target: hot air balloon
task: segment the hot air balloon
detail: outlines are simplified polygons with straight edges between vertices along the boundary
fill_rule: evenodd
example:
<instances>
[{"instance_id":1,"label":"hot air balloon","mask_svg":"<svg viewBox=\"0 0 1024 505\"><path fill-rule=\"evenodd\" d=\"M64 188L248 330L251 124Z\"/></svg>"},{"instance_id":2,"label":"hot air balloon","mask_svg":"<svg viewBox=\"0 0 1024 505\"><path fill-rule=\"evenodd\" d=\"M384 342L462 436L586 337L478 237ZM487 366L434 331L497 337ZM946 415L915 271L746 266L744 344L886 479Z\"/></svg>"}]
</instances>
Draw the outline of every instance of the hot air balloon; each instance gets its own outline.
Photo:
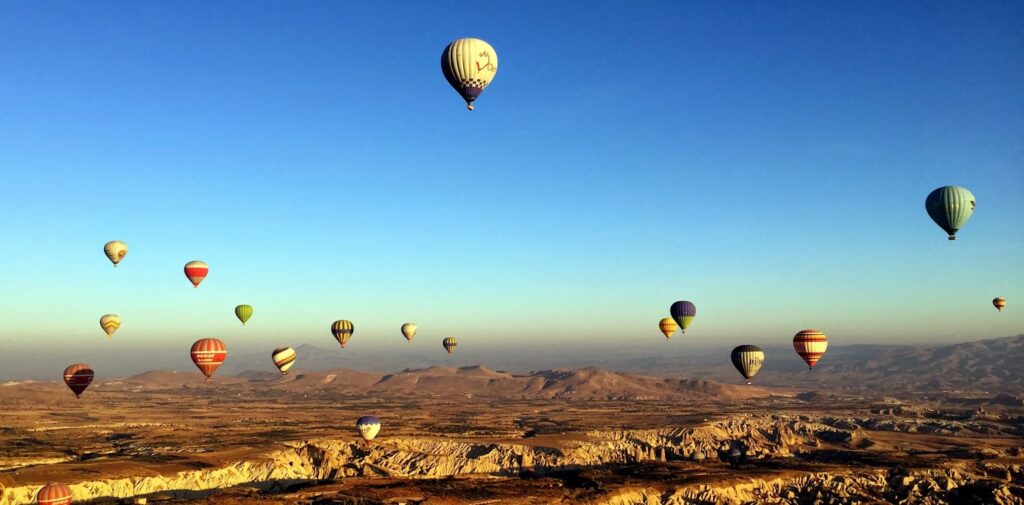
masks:
<instances>
[{"instance_id":1,"label":"hot air balloon","mask_svg":"<svg viewBox=\"0 0 1024 505\"><path fill-rule=\"evenodd\" d=\"M73 494L69 487L60 483L48 483L39 490L36 496L36 503L39 505L71 505L73 502Z\"/></svg>"},{"instance_id":2,"label":"hot air balloon","mask_svg":"<svg viewBox=\"0 0 1024 505\"><path fill-rule=\"evenodd\" d=\"M252 317L253 313L253 307L249 305L238 305L235 309L235 314L237 318L241 321L244 326L248 320Z\"/></svg>"},{"instance_id":3,"label":"hot air balloon","mask_svg":"<svg viewBox=\"0 0 1024 505\"><path fill-rule=\"evenodd\" d=\"M957 231L965 225L971 216L975 207L975 197L968 189L957 186L946 186L933 190L926 199L926 209L929 215L937 225L947 232L949 240L955 240Z\"/></svg>"},{"instance_id":4,"label":"hot air balloon","mask_svg":"<svg viewBox=\"0 0 1024 505\"><path fill-rule=\"evenodd\" d=\"M660 320L659 325L660 330L665 336L668 341L679 326L677 324L672 318L668 317Z\"/></svg>"},{"instance_id":5,"label":"hot air balloon","mask_svg":"<svg viewBox=\"0 0 1024 505\"><path fill-rule=\"evenodd\" d=\"M284 376L288 371L292 366L296 359L296 351L289 347L276 348L272 353L272 358L275 365Z\"/></svg>"},{"instance_id":6,"label":"hot air balloon","mask_svg":"<svg viewBox=\"0 0 1024 505\"><path fill-rule=\"evenodd\" d=\"M681 335L687 329L695 317L696 313L695 305L691 302L687 301L676 301L670 308L670 314L680 328Z\"/></svg>"},{"instance_id":7,"label":"hot air balloon","mask_svg":"<svg viewBox=\"0 0 1024 505\"><path fill-rule=\"evenodd\" d=\"M764 352L758 347L751 345L742 345L733 349L731 353L731 360L736 369L747 379L747 385L751 384L751 380L756 374L761 367L764 361Z\"/></svg>"},{"instance_id":8,"label":"hot air balloon","mask_svg":"<svg viewBox=\"0 0 1024 505\"><path fill-rule=\"evenodd\" d=\"M992 303L995 308L1000 312L1006 305L1006 301L1004 298L998 297L994 299L993 299Z\"/></svg>"},{"instance_id":9,"label":"hot air balloon","mask_svg":"<svg viewBox=\"0 0 1024 505\"><path fill-rule=\"evenodd\" d=\"M406 323L401 326L401 332L407 341L411 342L416 333L418 328L416 324L412 323Z\"/></svg>"},{"instance_id":10,"label":"hot air balloon","mask_svg":"<svg viewBox=\"0 0 1024 505\"><path fill-rule=\"evenodd\" d=\"M344 348L346 343L348 342L354 332L354 327L352 322L347 320L337 320L332 325L331 330L334 336L342 348Z\"/></svg>"},{"instance_id":11,"label":"hot air balloon","mask_svg":"<svg viewBox=\"0 0 1024 505\"><path fill-rule=\"evenodd\" d=\"M199 368L206 378L206 382L210 382L213 374L218 367L223 363L227 355L226 345L220 340L215 338L206 338L196 341L193 345L190 352L193 363Z\"/></svg>"},{"instance_id":12,"label":"hot air balloon","mask_svg":"<svg viewBox=\"0 0 1024 505\"><path fill-rule=\"evenodd\" d=\"M451 337L446 337L442 342L444 349L451 355L458 344L455 338Z\"/></svg>"},{"instance_id":13,"label":"hot air balloon","mask_svg":"<svg viewBox=\"0 0 1024 505\"><path fill-rule=\"evenodd\" d=\"M81 393L90 385L94 378L94 372L87 364L72 364L66 368L63 375L64 381L69 388L74 392L76 398L80 398Z\"/></svg>"},{"instance_id":14,"label":"hot air balloon","mask_svg":"<svg viewBox=\"0 0 1024 505\"><path fill-rule=\"evenodd\" d=\"M113 335L121 325L121 319L115 314L106 314L100 318L100 323L101 327L110 338Z\"/></svg>"},{"instance_id":15,"label":"hot air balloon","mask_svg":"<svg viewBox=\"0 0 1024 505\"><path fill-rule=\"evenodd\" d=\"M201 261L189 261L184 268L184 272L189 281L197 288L198 286L208 274L209 269L207 264Z\"/></svg>"},{"instance_id":16,"label":"hot air balloon","mask_svg":"<svg viewBox=\"0 0 1024 505\"><path fill-rule=\"evenodd\" d=\"M113 264L116 269L118 264L125 256L128 249L126 243L119 241L109 241L104 246L104 253Z\"/></svg>"},{"instance_id":17,"label":"hot air balloon","mask_svg":"<svg viewBox=\"0 0 1024 505\"><path fill-rule=\"evenodd\" d=\"M370 445L372 440L376 437L381 427L379 419L374 416L362 416L357 420L356 425L357 429L367 445Z\"/></svg>"},{"instance_id":18,"label":"hot air balloon","mask_svg":"<svg viewBox=\"0 0 1024 505\"><path fill-rule=\"evenodd\" d=\"M825 352L828 344L826 335L822 332L818 330L809 329L798 332L793 339L793 345L796 352L808 365L811 370Z\"/></svg>"},{"instance_id":19,"label":"hot air balloon","mask_svg":"<svg viewBox=\"0 0 1024 505\"><path fill-rule=\"evenodd\" d=\"M474 109L473 103L494 78L498 67L498 60L495 50L485 41L473 38L463 38L451 42L442 53L441 62L441 69L447 81L465 100L469 111Z\"/></svg>"}]
</instances>

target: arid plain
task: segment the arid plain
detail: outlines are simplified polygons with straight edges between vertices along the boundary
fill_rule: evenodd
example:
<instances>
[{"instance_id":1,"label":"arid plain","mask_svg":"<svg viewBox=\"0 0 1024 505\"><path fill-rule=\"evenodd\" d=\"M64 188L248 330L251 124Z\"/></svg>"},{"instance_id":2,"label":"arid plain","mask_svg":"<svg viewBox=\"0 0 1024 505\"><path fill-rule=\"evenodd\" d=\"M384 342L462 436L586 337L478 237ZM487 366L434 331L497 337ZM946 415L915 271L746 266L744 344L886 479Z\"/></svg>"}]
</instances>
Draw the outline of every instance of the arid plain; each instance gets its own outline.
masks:
<instances>
[{"instance_id":1,"label":"arid plain","mask_svg":"<svg viewBox=\"0 0 1024 505\"><path fill-rule=\"evenodd\" d=\"M39 485L56 480L70 484L77 503L332 504L592 503L617 504L786 503L1018 503L1024 500L1024 399L1020 392L1024 336L943 347L874 349L873 369L835 367L827 388L785 387L785 372L767 373L761 385L747 386L723 376L720 380L677 378L666 363L654 364L650 375L592 368L511 374L481 367L437 367L384 374L350 370L294 371L283 378L266 371L247 372L205 383L197 372L154 371L123 379L97 380L79 401L57 382L16 382L0 386L2 451L0 457L1 505L30 504ZM378 415L384 427L370 447L353 430L356 417ZM932 360L931 372L905 375L884 368L887 361ZM713 366L701 373L716 379ZM838 355L864 351L836 349Z\"/></svg>"}]
</instances>

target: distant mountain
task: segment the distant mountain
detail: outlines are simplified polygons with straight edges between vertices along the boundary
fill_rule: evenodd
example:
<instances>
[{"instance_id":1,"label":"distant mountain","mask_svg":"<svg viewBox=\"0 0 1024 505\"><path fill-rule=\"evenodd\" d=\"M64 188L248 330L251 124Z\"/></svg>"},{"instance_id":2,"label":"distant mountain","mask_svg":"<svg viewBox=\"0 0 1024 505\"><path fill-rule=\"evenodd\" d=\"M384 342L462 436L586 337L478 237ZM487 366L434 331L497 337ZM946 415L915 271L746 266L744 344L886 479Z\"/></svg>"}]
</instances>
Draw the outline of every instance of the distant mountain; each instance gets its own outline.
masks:
<instances>
[{"instance_id":1,"label":"distant mountain","mask_svg":"<svg viewBox=\"0 0 1024 505\"><path fill-rule=\"evenodd\" d=\"M106 381L96 390L119 391L145 389L149 391L193 389L200 391L218 391L229 390L254 394L284 392L311 395L322 394L435 397L472 395L483 397L537 399L547 398L612 400L619 399L643 400L648 399L717 400L770 395L774 393L757 387L730 385L700 380L657 378L590 368L575 370L548 370L519 375L496 371L477 365L459 368L437 366L385 375L355 370L339 369L320 371L292 371L287 375L258 371L246 371L233 376L215 377L211 383L205 383L199 372L150 371L127 378Z\"/></svg>"},{"instance_id":2,"label":"distant mountain","mask_svg":"<svg viewBox=\"0 0 1024 505\"><path fill-rule=\"evenodd\" d=\"M860 389L935 392L952 390L990 392L1012 392L1024 389L1024 335L941 346L894 346L872 345L830 346L822 360L810 372L790 346L763 346L766 356L764 366L754 380L757 385L806 389L815 388ZM741 381L729 360L728 351L722 350L717 356L705 354L682 358L633 358L622 360L608 360L600 364L605 368L668 377L689 376L728 383Z\"/></svg>"}]
</instances>

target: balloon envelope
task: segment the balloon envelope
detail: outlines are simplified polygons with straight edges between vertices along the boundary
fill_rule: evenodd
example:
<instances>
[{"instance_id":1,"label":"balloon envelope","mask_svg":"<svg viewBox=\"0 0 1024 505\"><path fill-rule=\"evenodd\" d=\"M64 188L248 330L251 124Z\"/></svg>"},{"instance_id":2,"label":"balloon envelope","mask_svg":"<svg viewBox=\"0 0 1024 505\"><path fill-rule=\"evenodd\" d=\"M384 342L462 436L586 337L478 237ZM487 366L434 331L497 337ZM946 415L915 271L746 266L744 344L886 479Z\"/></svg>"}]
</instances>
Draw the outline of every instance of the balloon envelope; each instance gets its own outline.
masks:
<instances>
[{"instance_id":1,"label":"balloon envelope","mask_svg":"<svg viewBox=\"0 0 1024 505\"><path fill-rule=\"evenodd\" d=\"M332 325L331 329L332 333L339 344L343 348L349 340L354 332L354 326L352 322L347 320L337 320Z\"/></svg>"},{"instance_id":2,"label":"balloon envelope","mask_svg":"<svg viewBox=\"0 0 1024 505\"><path fill-rule=\"evenodd\" d=\"M190 354L191 358L194 363L206 377L208 383L216 369L223 363L226 358L227 352L225 344L220 339L210 338L197 340L193 345Z\"/></svg>"},{"instance_id":3,"label":"balloon envelope","mask_svg":"<svg viewBox=\"0 0 1024 505\"><path fill-rule=\"evenodd\" d=\"M933 190L926 199L926 211L935 223L947 233L949 240L955 240L956 233L967 223L975 208L975 197L968 189L957 186L945 186Z\"/></svg>"},{"instance_id":4,"label":"balloon envelope","mask_svg":"<svg viewBox=\"0 0 1024 505\"><path fill-rule=\"evenodd\" d=\"M49 483L44 486L37 492L36 499L36 504L41 505L71 505L73 502L73 494L69 487L60 483Z\"/></svg>"},{"instance_id":5,"label":"balloon envelope","mask_svg":"<svg viewBox=\"0 0 1024 505\"><path fill-rule=\"evenodd\" d=\"M296 352L290 347L276 348L272 353L272 359L275 365L283 375L287 373L294 363L296 359Z\"/></svg>"},{"instance_id":6,"label":"balloon envelope","mask_svg":"<svg viewBox=\"0 0 1024 505\"><path fill-rule=\"evenodd\" d=\"M200 261L189 261L184 268L184 272L189 281L196 287L205 279L208 274L209 269L207 263Z\"/></svg>"},{"instance_id":7,"label":"balloon envelope","mask_svg":"<svg viewBox=\"0 0 1024 505\"><path fill-rule=\"evenodd\" d=\"M793 343L794 349L798 354L808 365L811 370L826 351L828 343L826 335L822 331L810 329L800 331L794 336Z\"/></svg>"},{"instance_id":8,"label":"balloon envelope","mask_svg":"<svg viewBox=\"0 0 1024 505\"><path fill-rule=\"evenodd\" d=\"M1006 307L1006 301L1004 298L998 297L994 299L993 299L992 303L995 308L997 308L997 310L1001 312L1002 308Z\"/></svg>"},{"instance_id":9,"label":"balloon envelope","mask_svg":"<svg viewBox=\"0 0 1024 505\"><path fill-rule=\"evenodd\" d=\"M241 321L244 326L248 320L252 317L253 313L253 307L249 305L238 305L235 309L235 314L237 318Z\"/></svg>"},{"instance_id":10,"label":"balloon envelope","mask_svg":"<svg viewBox=\"0 0 1024 505\"><path fill-rule=\"evenodd\" d=\"M100 323L101 327L109 338L113 335L121 325L121 319L115 314L106 314L100 318Z\"/></svg>"},{"instance_id":11,"label":"balloon envelope","mask_svg":"<svg viewBox=\"0 0 1024 505\"><path fill-rule=\"evenodd\" d=\"M412 323L406 323L401 326L401 332L406 339L406 340L411 342L416 333L418 328L416 324Z\"/></svg>"},{"instance_id":12,"label":"balloon envelope","mask_svg":"<svg viewBox=\"0 0 1024 505\"><path fill-rule=\"evenodd\" d=\"M696 309L694 303L687 301L677 301L670 306L670 314L679 326L682 334L689 327L696 315Z\"/></svg>"},{"instance_id":13,"label":"balloon envelope","mask_svg":"<svg viewBox=\"0 0 1024 505\"><path fill-rule=\"evenodd\" d=\"M368 443L376 437L381 427L379 419L374 416L362 416L357 420L356 425L357 429L364 440Z\"/></svg>"},{"instance_id":14,"label":"balloon envelope","mask_svg":"<svg viewBox=\"0 0 1024 505\"><path fill-rule=\"evenodd\" d=\"M104 253L113 264L115 268L121 260L125 257L128 249L126 243L119 241L110 241L105 244L104 249Z\"/></svg>"},{"instance_id":15,"label":"balloon envelope","mask_svg":"<svg viewBox=\"0 0 1024 505\"><path fill-rule=\"evenodd\" d=\"M451 337L446 337L442 342L443 348L451 355L458 344L455 338Z\"/></svg>"},{"instance_id":16,"label":"balloon envelope","mask_svg":"<svg viewBox=\"0 0 1024 505\"><path fill-rule=\"evenodd\" d=\"M764 353L759 347L751 345L742 345L733 349L731 353L731 360L734 366L747 380L747 384L750 384L750 380L754 377L763 364L764 360Z\"/></svg>"},{"instance_id":17,"label":"balloon envelope","mask_svg":"<svg viewBox=\"0 0 1024 505\"><path fill-rule=\"evenodd\" d=\"M72 390L76 397L79 397L86 388L90 385L94 378L94 372L87 364L72 364L66 368L63 374L64 383Z\"/></svg>"},{"instance_id":18,"label":"balloon envelope","mask_svg":"<svg viewBox=\"0 0 1024 505\"><path fill-rule=\"evenodd\" d=\"M665 335L666 339L670 339L674 332L677 330L678 326L676 322L670 317L660 319L659 326L661 332Z\"/></svg>"},{"instance_id":19,"label":"balloon envelope","mask_svg":"<svg viewBox=\"0 0 1024 505\"><path fill-rule=\"evenodd\" d=\"M462 38L452 42L444 49L441 59L441 69L447 81L462 97L466 101L468 110L473 110L473 103L494 78L498 65L498 60L495 50L485 41L474 38Z\"/></svg>"}]
</instances>

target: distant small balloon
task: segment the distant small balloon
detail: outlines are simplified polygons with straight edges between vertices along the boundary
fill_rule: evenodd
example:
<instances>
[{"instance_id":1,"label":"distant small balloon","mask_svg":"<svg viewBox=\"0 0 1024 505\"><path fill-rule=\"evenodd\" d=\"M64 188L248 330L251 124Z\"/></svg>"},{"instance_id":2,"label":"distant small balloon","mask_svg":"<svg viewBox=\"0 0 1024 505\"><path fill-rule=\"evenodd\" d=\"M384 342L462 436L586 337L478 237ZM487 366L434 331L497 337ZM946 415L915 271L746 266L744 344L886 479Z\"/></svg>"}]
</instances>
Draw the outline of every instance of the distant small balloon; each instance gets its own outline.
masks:
<instances>
[{"instance_id":1,"label":"distant small balloon","mask_svg":"<svg viewBox=\"0 0 1024 505\"><path fill-rule=\"evenodd\" d=\"M289 347L276 348L272 353L272 359L275 365L284 376L288 371L292 366L296 359L296 354L295 350Z\"/></svg>"},{"instance_id":2,"label":"distant small balloon","mask_svg":"<svg viewBox=\"0 0 1024 505\"><path fill-rule=\"evenodd\" d=\"M100 325L109 338L118 330L121 325L121 321L118 315L114 314L106 314L100 318Z\"/></svg>"},{"instance_id":3,"label":"distant small balloon","mask_svg":"<svg viewBox=\"0 0 1024 505\"><path fill-rule=\"evenodd\" d=\"M118 264L126 255L128 250L127 245L123 242L114 240L106 243L104 247L104 253L113 264L116 269Z\"/></svg>"},{"instance_id":4,"label":"distant small balloon","mask_svg":"<svg viewBox=\"0 0 1024 505\"><path fill-rule=\"evenodd\" d=\"M253 307L249 305L238 305L235 309L235 315L241 322L244 326L247 322L253 315Z\"/></svg>"},{"instance_id":5,"label":"distant small balloon","mask_svg":"<svg viewBox=\"0 0 1024 505\"><path fill-rule=\"evenodd\" d=\"M205 338L197 341L193 344L190 354L191 358L194 363L206 377L206 381L210 382L213 374L218 367L225 361L227 354L226 346L221 340L214 338Z\"/></svg>"},{"instance_id":6,"label":"distant small balloon","mask_svg":"<svg viewBox=\"0 0 1024 505\"><path fill-rule=\"evenodd\" d=\"M451 337L446 337L442 342L443 348L449 353L447 354L452 354L458 343L455 338Z\"/></svg>"},{"instance_id":7,"label":"distant small balloon","mask_svg":"<svg viewBox=\"0 0 1024 505\"><path fill-rule=\"evenodd\" d=\"M337 320L332 324L331 331L341 348L344 348L346 344L350 339L354 332L354 326L352 322L347 320Z\"/></svg>"},{"instance_id":8,"label":"distant small balloon","mask_svg":"<svg viewBox=\"0 0 1024 505\"><path fill-rule=\"evenodd\" d=\"M416 324L412 323L406 323L401 326L401 332L407 341L411 342L416 333L418 328Z\"/></svg>"},{"instance_id":9,"label":"distant small balloon","mask_svg":"<svg viewBox=\"0 0 1024 505\"><path fill-rule=\"evenodd\" d=\"M992 303L995 308L1000 312L1006 305L1006 301L1004 298L998 297L994 299L993 299Z\"/></svg>"},{"instance_id":10,"label":"distant small balloon","mask_svg":"<svg viewBox=\"0 0 1024 505\"><path fill-rule=\"evenodd\" d=\"M88 365L79 363L68 366L63 373L63 378L65 383L73 392L78 399L87 387L90 385L94 378L94 371Z\"/></svg>"},{"instance_id":11,"label":"distant small balloon","mask_svg":"<svg viewBox=\"0 0 1024 505\"><path fill-rule=\"evenodd\" d=\"M41 505L71 505L73 502L73 493L69 487L60 483L48 483L37 492L36 499L36 504Z\"/></svg>"},{"instance_id":12,"label":"distant small balloon","mask_svg":"<svg viewBox=\"0 0 1024 505\"><path fill-rule=\"evenodd\" d=\"M685 333L685 331L690 325L694 319L696 314L696 309L694 304L689 301L677 301L670 306L670 314L679 326L681 333Z\"/></svg>"},{"instance_id":13,"label":"distant small balloon","mask_svg":"<svg viewBox=\"0 0 1024 505\"><path fill-rule=\"evenodd\" d=\"M747 385L751 384L751 380L757 373L763 364L764 360L764 353L759 347L751 345L742 345L733 349L731 353L731 360L735 367L747 380Z\"/></svg>"},{"instance_id":14,"label":"distant small balloon","mask_svg":"<svg viewBox=\"0 0 1024 505\"><path fill-rule=\"evenodd\" d=\"M200 283L205 279L208 274L209 268L205 262L199 261L189 261L184 268L184 272L189 281L197 288Z\"/></svg>"},{"instance_id":15,"label":"distant small balloon","mask_svg":"<svg viewBox=\"0 0 1024 505\"><path fill-rule=\"evenodd\" d=\"M828 345L828 340L826 335L822 331L810 329L800 331L794 336L793 343L794 349L798 354L808 365L811 370L824 354Z\"/></svg>"},{"instance_id":16,"label":"distant small balloon","mask_svg":"<svg viewBox=\"0 0 1024 505\"><path fill-rule=\"evenodd\" d=\"M667 317L660 320L659 325L660 330L665 336L666 340L670 339L674 333L678 328L677 324L671 317Z\"/></svg>"},{"instance_id":17,"label":"distant small balloon","mask_svg":"<svg viewBox=\"0 0 1024 505\"><path fill-rule=\"evenodd\" d=\"M371 441L376 437L380 430L381 424L378 418L374 416L362 416L357 420L356 425L357 429L367 445L370 445Z\"/></svg>"}]
</instances>

